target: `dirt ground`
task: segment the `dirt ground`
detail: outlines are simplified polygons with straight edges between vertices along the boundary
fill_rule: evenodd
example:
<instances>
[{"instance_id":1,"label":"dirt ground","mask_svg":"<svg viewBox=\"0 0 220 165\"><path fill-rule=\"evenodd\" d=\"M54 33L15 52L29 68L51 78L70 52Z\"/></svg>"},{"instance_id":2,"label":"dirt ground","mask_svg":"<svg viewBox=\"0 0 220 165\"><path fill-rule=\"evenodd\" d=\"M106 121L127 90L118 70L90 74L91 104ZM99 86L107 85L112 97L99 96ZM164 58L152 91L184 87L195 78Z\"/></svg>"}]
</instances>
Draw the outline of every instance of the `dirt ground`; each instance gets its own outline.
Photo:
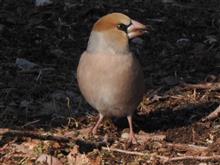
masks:
<instances>
[{"instance_id":1,"label":"dirt ground","mask_svg":"<svg viewBox=\"0 0 220 165\"><path fill-rule=\"evenodd\" d=\"M207 116L219 106L220 100L220 1L216 0L148 0L118 1L114 0L96 1L57 0L48 5L36 7L32 0L0 0L0 151L0 164L6 165L23 164L45 164L58 165L67 164L71 165L76 164L80 165L87 164L97 165L102 164L127 164L134 165L138 164L153 165L165 164L170 165L220 165L220 117L213 120L205 120ZM112 12L121 12L141 22L152 26L153 30L150 34L144 36L131 43L131 50L135 52L139 59L144 70L146 91L143 101L140 105L134 117L134 125L138 143L130 146L126 141L128 126L126 119L108 119L102 124L96 137L89 136L88 131L95 123L97 119L97 113L85 101L80 94L76 80L76 68L81 53L86 47L90 31L93 24L99 17Z\"/></svg>"}]
</instances>

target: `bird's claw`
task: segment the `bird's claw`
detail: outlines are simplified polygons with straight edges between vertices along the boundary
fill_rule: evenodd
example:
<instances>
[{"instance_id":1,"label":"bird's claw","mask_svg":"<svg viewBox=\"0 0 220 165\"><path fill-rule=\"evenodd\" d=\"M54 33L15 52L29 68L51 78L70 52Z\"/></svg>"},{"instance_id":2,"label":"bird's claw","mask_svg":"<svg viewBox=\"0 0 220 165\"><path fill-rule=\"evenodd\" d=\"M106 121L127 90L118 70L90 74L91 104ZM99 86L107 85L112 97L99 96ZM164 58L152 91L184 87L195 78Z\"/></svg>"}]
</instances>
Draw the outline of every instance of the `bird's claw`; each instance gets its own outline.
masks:
<instances>
[{"instance_id":1,"label":"bird's claw","mask_svg":"<svg viewBox=\"0 0 220 165\"><path fill-rule=\"evenodd\" d=\"M137 140L134 134L130 134L129 137L128 143L133 144L137 144Z\"/></svg>"}]
</instances>

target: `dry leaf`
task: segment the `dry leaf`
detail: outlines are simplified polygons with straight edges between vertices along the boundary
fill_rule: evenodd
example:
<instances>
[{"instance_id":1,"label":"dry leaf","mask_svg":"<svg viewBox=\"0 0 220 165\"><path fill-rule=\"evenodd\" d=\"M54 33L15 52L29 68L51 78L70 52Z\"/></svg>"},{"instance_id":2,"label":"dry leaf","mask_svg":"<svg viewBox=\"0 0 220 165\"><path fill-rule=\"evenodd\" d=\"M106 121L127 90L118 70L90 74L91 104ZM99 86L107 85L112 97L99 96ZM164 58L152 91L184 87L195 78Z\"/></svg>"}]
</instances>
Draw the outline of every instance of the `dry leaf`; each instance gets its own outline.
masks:
<instances>
[{"instance_id":1,"label":"dry leaf","mask_svg":"<svg viewBox=\"0 0 220 165\"><path fill-rule=\"evenodd\" d=\"M40 155L36 161L36 164L40 164L39 163L41 164L54 165L63 165L63 163L58 159L50 155L45 154L41 154L43 155Z\"/></svg>"},{"instance_id":2,"label":"dry leaf","mask_svg":"<svg viewBox=\"0 0 220 165\"><path fill-rule=\"evenodd\" d=\"M42 141L38 140L31 139L30 141L24 142L22 144L29 149L32 150L40 144L41 142Z\"/></svg>"},{"instance_id":3,"label":"dry leaf","mask_svg":"<svg viewBox=\"0 0 220 165\"><path fill-rule=\"evenodd\" d=\"M101 163L101 159L100 157L96 157L96 159L91 159L89 158L84 154L79 153L78 148L79 148L78 146L74 146L74 147L70 152L68 156L67 155L68 163L70 165L89 165L87 164L92 165L100 165Z\"/></svg>"},{"instance_id":4,"label":"dry leaf","mask_svg":"<svg viewBox=\"0 0 220 165\"><path fill-rule=\"evenodd\" d=\"M84 129L80 129L79 132L79 137L81 137L88 138L89 136L89 134L91 130L91 128L82 128Z\"/></svg>"},{"instance_id":5,"label":"dry leaf","mask_svg":"<svg viewBox=\"0 0 220 165\"><path fill-rule=\"evenodd\" d=\"M20 152L26 154L24 155L28 154L29 156L33 154L34 153L33 150L32 150L26 146L22 144L13 144L11 145L15 148L16 152Z\"/></svg>"}]
</instances>

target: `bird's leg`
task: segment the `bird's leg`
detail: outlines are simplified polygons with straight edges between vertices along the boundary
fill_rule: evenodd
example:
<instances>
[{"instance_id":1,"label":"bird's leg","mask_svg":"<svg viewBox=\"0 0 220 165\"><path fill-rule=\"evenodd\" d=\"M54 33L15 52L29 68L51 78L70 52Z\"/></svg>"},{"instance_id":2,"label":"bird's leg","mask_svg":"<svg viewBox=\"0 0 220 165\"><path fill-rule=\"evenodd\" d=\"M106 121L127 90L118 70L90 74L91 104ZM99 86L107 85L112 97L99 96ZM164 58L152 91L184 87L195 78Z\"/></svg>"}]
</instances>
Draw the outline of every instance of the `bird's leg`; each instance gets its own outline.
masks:
<instances>
[{"instance_id":1,"label":"bird's leg","mask_svg":"<svg viewBox=\"0 0 220 165\"><path fill-rule=\"evenodd\" d=\"M102 121L104 117L100 112L99 114L99 118L95 125L92 129L92 133L94 136L97 132L97 129L100 124Z\"/></svg>"},{"instance_id":2,"label":"bird's leg","mask_svg":"<svg viewBox=\"0 0 220 165\"><path fill-rule=\"evenodd\" d=\"M133 131L132 118L132 117L130 114L128 117L127 115L127 119L129 124L130 133L129 134L129 142L133 143L131 144L136 144L137 142L136 137L135 139L135 135Z\"/></svg>"}]
</instances>

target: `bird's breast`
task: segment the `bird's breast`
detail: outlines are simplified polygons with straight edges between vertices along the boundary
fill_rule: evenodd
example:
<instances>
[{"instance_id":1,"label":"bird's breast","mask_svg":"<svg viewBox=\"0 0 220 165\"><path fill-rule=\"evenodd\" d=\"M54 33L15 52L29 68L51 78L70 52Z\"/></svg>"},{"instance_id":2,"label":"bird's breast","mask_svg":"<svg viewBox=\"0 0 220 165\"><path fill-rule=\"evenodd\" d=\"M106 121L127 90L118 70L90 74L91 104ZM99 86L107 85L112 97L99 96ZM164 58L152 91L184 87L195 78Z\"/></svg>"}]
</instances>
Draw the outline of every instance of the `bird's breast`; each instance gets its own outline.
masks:
<instances>
[{"instance_id":1,"label":"bird's breast","mask_svg":"<svg viewBox=\"0 0 220 165\"><path fill-rule=\"evenodd\" d=\"M86 52L82 54L78 67L77 72L77 77L80 89L83 95L90 105L97 109L101 113L107 116L125 116L133 112L140 101L142 97L143 93L143 73L137 59L130 54L126 55L104 54L90 54Z\"/></svg>"}]
</instances>

